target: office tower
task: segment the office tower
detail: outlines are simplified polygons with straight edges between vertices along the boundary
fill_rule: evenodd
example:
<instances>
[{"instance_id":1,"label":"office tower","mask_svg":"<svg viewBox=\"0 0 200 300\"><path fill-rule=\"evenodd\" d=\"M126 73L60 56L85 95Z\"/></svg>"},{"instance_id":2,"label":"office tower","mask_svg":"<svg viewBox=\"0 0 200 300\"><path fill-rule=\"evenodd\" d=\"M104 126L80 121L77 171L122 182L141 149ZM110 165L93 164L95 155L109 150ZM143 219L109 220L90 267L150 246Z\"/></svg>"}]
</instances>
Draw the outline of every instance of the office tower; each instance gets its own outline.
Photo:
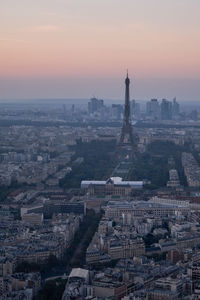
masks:
<instances>
[{"instance_id":1,"label":"office tower","mask_svg":"<svg viewBox=\"0 0 200 300\"><path fill-rule=\"evenodd\" d=\"M175 117L179 115L180 111L180 106L178 102L176 100L176 96L173 100L172 109L172 115Z\"/></svg>"},{"instance_id":2,"label":"office tower","mask_svg":"<svg viewBox=\"0 0 200 300\"><path fill-rule=\"evenodd\" d=\"M146 103L146 113L148 117L151 117L149 118L156 120L154 119L159 119L160 117L160 107L159 103L157 99L152 99Z\"/></svg>"},{"instance_id":3,"label":"office tower","mask_svg":"<svg viewBox=\"0 0 200 300\"><path fill-rule=\"evenodd\" d=\"M96 98L91 98L89 102L88 103L88 112L90 113L94 113L101 110L104 106L104 102L101 98L100 100Z\"/></svg>"},{"instance_id":4,"label":"office tower","mask_svg":"<svg viewBox=\"0 0 200 300\"><path fill-rule=\"evenodd\" d=\"M165 99L162 99L161 108L161 119L164 120L171 120L172 118L172 103L169 101Z\"/></svg>"},{"instance_id":5,"label":"office tower","mask_svg":"<svg viewBox=\"0 0 200 300\"><path fill-rule=\"evenodd\" d=\"M132 115L134 119L139 119L140 117L140 104L138 103L134 100L132 100L131 103L131 115Z\"/></svg>"},{"instance_id":6,"label":"office tower","mask_svg":"<svg viewBox=\"0 0 200 300\"><path fill-rule=\"evenodd\" d=\"M121 120L121 116L123 113L123 106L119 104L112 104L111 110L112 118L116 120Z\"/></svg>"},{"instance_id":7,"label":"office tower","mask_svg":"<svg viewBox=\"0 0 200 300\"><path fill-rule=\"evenodd\" d=\"M74 113L75 111L75 105L73 104L71 108L71 112Z\"/></svg>"}]
</instances>

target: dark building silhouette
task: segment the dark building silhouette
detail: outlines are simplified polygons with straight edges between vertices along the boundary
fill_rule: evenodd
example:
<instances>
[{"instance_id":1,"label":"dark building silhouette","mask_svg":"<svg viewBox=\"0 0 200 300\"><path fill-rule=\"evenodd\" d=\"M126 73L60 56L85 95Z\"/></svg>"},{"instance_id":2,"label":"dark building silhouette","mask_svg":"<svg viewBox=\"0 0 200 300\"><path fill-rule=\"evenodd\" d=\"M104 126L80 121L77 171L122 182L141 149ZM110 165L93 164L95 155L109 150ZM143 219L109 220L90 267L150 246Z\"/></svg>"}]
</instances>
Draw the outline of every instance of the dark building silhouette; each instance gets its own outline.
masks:
<instances>
[{"instance_id":1,"label":"dark building silhouette","mask_svg":"<svg viewBox=\"0 0 200 300\"><path fill-rule=\"evenodd\" d=\"M75 111L75 105L73 104L71 108L71 112L74 113Z\"/></svg>"},{"instance_id":2,"label":"dark building silhouette","mask_svg":"<svg viewBox=\"0 0 200 300\"><path fill-rule=\"evenodd\" d=\"M172 113L173 117L175 117L179 115L180 111L180 106L178 102L176 100L176 96L173 100L172 109Z\"/></svg>"},{"instance_id":3,"label":"dark building silhouette","mask_svg":"<svg viewBox=\"0 0 200 300\"><path fill-rule=\"evenodd\" d=\"M172 103L169 101L165 99L162 99L161 108L161 119L164 120L171 120L172 118Z\"/></svg>"},{"instance_id":4,"label":"dark building silhouette","mask_svg":"<svg viewBox=\"0 0 200 300\"><path fill-rule=\"evenodd\" d=\"M151 99L151 100L147 102L146 107L146 112L147 116L151 118L152 119L160 119L160 107L159 103L157 99Z\"/></svg>"},{"instance_id":5,"label":"dark building silhouette","mask_svg":"<svg viewBox=\"0 0 200 300\"><path fill-rule=\"evenodd\" d=\"M88 112L90 113L94 113L100 110L104 107L104 102L101 98L100 100L96 98L91 98L89 102L88 103Z\"/></svg>"},{"instance_id":6,"label":"dark building silhouette","mask_svg":"<svg viewBox=\"0 0 200 300\"><path fill-rule=\"evenodd\" d=\"M192 120L197 121L198 119L198 111L196 109L194 110L190 113L190 117Z\"/></svg>"}]
</instances>

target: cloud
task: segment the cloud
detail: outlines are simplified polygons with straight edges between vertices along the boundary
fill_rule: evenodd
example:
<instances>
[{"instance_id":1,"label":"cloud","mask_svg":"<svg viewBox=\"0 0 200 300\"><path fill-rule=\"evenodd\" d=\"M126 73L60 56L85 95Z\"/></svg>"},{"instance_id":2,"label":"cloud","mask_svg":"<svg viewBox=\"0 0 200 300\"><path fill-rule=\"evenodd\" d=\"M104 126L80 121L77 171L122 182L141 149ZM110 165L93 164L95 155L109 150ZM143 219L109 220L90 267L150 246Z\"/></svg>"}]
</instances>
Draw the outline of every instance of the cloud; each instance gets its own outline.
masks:
<instances>
[{"instance_id":1,"label":"cloud","mask_svg":"<svg viewBox=\"0 0 200 300\"><path fill-rule=\"evenodd\" d=\"M60 31L62 29L58 26L52 25L42 25L38 26L35 26L31 28L33 32L49 33L56 32Z\"/></svg>"}]
</instances>

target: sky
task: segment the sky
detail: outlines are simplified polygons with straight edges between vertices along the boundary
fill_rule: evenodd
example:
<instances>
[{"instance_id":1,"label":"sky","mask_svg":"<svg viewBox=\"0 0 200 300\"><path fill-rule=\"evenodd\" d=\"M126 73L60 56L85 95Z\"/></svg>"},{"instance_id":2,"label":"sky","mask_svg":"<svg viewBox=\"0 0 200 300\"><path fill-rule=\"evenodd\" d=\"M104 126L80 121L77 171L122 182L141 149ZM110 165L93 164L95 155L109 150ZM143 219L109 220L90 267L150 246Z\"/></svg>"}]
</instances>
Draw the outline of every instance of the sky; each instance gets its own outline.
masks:
<instances>
[{"instance_id":1,"label":"sky","mask_svg":"<svg viewBox=\"0 0 200 300\"><path fill-rule=\"evenodd\" d=\"M0 0L0 99L23 98L88 98L95 96L102 98L120 99L124 97L124 78L128 67L131 82L131 97L137 99L164 98L171 98L175 96L180 100L200 100L200 0L194 0Z\"/></svg>"}]
</instances>

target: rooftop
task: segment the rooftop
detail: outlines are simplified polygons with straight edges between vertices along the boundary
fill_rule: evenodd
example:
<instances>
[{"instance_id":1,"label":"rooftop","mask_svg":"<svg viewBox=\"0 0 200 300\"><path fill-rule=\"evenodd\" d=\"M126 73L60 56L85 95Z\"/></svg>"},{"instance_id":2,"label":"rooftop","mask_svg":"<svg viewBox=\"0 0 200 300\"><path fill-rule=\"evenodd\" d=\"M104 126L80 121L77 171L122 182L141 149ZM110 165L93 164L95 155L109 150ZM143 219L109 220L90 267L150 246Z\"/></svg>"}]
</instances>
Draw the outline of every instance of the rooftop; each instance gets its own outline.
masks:
<instances>
[{"instance_id":1,"label":"rooftop","mask_svg":"<svg viewBox=\"0 0 200 300\"><path fill-rule=\"evenodd\" d=\"M87 278L89 275L89 271L85 269L79 268L73 268L69 276L69 278L76 277L87 279Z\"/></svg>"}]
</instances>

